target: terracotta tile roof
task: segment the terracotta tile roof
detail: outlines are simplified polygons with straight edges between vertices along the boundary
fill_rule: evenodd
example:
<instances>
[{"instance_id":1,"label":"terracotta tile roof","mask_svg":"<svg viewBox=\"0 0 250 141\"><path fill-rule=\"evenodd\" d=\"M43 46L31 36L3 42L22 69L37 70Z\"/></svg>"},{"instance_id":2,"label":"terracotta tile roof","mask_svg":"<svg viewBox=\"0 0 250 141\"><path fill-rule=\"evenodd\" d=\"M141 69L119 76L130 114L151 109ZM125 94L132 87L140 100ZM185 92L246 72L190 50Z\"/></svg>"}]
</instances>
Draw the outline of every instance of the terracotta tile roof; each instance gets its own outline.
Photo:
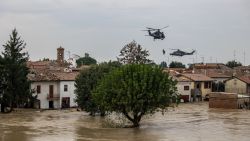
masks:
<instances>
[{"instance_id":1,"label":"terracotta tile roof","mask_svg":"<svg viewBox=\"0 0 250 141\"><path fill-rule=\"evenodd\" d=\"M50 61L28 61L27 63L27 67L31 69L45 69L49 67L52 62Z\"/></svg>"},{"instance_id":2,"label":"terracotta tile roof","mask_svg":"<svg viewBox=\"0 0 250 141\"><path fill-rule=\"evenodd\" d=\"M191 82L191 80L185 77L177 76L172 76L173 80L175 80L179 82Z\"/></svg>"},{"instance_id":3,"label":"terracotta tile roof","mask_svg":"<svg viewBox=\"0 0 250 141\"><path fill-rule=\"evenodd\" d=\"M177 75L181 73L178 72L173 70L169 70L165 69L162 71L165 72L169 74L169 76L173 76L172 77Z\"/></svg>"},{"instance_id":4,"label":"terracotta tile roof","mask_svg":"<svg viewBox=\"0 0 250 141\"><path fill-rule=\"evenodd\" d=\"M227 70L231 70L231 68L227 67L225 64L221 63L204 63L206 64L202 63L194 63L196 64L192 64L191 67L191 68L200 69L218 69Z\"/></svg>"},{"instance_id":5,"label":"terracotta tile roof","mask_svg":"<svg viewBox=\"0 0 250 141\"><path fill-rule=\"evenodd\" d=\"M180 74L183 76L192 80L193 81L212 81L214 80L209 77L202 74Z\"/></svg>"},{"instance_id":6,"label":"terracotta tile roof","mask_svg":"<svg viewBox=\"0 0 250 141\"><path fill-rule=\"evenodd\" d=\"M55 74L59 79L60 80L68 81L73 80L74 81L76 77L79 73L80 72L56 72Z\"/></svg>"},{"instance_id":7,"label":"terracotta tile roof","mask_svg":"<svg viewBox=\"0 0 250 141\"><path fill-rule=\"evenodd\" d=\"M32 81L74 81L76 77L79 73L80 72L65 72L59 71L43 70L34 70L28 75L28 79Z\"/></svg>"},{"instance_id":8,"label":"terracotta tile roof","mask_svg":"<svg viewBox=\"0 0 250 141\"><path fill-rule=\"evenodd\" d=\"M237 78L244 82L248 84L250 84L250 75L243 75L245 76L237 77Z\"/></svg>"},{"instance_id":9,"label":"terracotta tile roof","mask_svg":"<svg viewBox=\"0 0 250 141\"><path fill-rule=\"evenodd\" d=\"M47 70L32 70L28 76L28 79L32 81L58 81L59 79L55 74Z\"/></svg>"},{"instance_id":10,"label":"terracotta tile roof","mask_svg":"<svg viewBox=\"0 0 250 141\"><path fill-rule=\"evenodd\" d=\"M223 74L224 73L212 72L208 72L207 75L208 77L213 78L230 78L231 76Z\"/></svg>"},{"instance_id":11,"label":"terracotta tile roof","mask_svg":"<svg viewBox=\"0 0 250 141\"><path fill-rule=\"evenodd\" d=\"M239 67L234 67L234 69L241 70L250 70L250 66L237 66Z\"/></svg>"}]
</instances>

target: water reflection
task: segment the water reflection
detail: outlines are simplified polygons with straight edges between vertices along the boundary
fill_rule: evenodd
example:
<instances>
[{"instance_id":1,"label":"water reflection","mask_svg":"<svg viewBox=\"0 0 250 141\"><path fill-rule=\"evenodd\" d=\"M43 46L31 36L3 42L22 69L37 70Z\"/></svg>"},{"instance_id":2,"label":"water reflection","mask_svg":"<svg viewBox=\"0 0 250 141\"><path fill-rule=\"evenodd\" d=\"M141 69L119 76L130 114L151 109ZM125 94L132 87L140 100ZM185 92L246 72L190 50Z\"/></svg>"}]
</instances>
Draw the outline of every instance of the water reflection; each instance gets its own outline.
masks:
<instances>
[{"instance_id":1,"label":"water reflection","mask_svg":"<svg viewBox=\"0 0 250 141\"><path fill-rule=\"evenodd\" d=\"M178 140L189 141L221 141L234 140L249 141L250 137L250 110L235 110L213 109L208 109L207 103L197 103L195 104L182 104L178 107L174 109L171 109L164 115L157 113L152 116L148 116L144 118L140 128L133 129L127 128L108 128L102 126L105 119L98 117L90 117L87 113L67 110L58 110L60 111L53 110L41 112L29 111L19 112L8 114L0 114L0 141L12 141L16 140L21 141L26 141L63 140L70 141L93 140L122 140L139 141L143 140L148 141L174 141Z\"/></svg>"}]
</instances>

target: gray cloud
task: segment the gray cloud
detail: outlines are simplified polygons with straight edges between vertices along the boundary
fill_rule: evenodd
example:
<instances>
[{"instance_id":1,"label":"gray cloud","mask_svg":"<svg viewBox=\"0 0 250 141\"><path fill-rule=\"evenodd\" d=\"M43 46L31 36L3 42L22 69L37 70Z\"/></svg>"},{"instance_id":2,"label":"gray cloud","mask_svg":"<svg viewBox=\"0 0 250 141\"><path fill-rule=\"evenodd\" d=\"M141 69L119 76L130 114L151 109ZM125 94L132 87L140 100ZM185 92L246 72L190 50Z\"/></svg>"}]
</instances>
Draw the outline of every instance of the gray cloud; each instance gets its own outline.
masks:
<instances>
[{"instance_id":1,"label":"gray cloud","mask_svg":"<svg viewBox=\"0 0 250 141\"><path fill-rule=\"evenodd\" d=\"M250 49L250 26L250 4L248 0L191 0L187 1L179 0L109 0L102 1L98 0L76 0L72 1L66 0L0 0L0 43L3 44L8 40L8 36L13 28L16 27L22 37L27 43L27 49L32 60L36 60L45 57L56 58L56 48L62 45L65 49L77 54L82 55L87 52L99 61L115 60L120 50L126 43L135 40L150 51L152 59L158 63L162 61L173 60L181 61L192 64L193 60L200 62L203 56L206 62L212 61L225 62L233 59L233 52L236 51L237 60L243 62L243 52L246 51L246 63L250 65L250 59L249 55ZM140 31L147 26L152 27L162 27L168 24L170 27L164 30L167 35L166 39L162 41L154 41L149 37L143 36L147 33ZM188 51L195 48L198 51L197 55L180 58L176 57L163 56L161 50L164 49L169 53L169 48L179 48Z\"/></svg>"}]
</instances>

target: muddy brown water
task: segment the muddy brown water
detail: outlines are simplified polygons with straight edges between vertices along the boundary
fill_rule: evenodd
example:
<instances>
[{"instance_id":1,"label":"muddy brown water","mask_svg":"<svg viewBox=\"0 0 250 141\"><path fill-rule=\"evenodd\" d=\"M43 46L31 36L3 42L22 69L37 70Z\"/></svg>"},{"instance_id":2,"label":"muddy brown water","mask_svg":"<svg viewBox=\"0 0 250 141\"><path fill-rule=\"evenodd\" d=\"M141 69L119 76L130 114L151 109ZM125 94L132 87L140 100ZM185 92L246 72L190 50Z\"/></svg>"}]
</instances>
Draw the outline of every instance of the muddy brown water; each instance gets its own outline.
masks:
<instances>
[{"instance_id":1,"label":"muddy brown water","mask_svg":"<svg viewBox=\"0 0 250 141\"><path fill-rule=\"evenodd\" d=\"M0 114L0 141L83 141L91 141L95 140L108 141L115 141L117 140L124 141L128 140L133 141L250 141L250 110L236 110L214 109L209 109L207 103L196 103L194 104L181 104L174 110L170 110L164 115L157 113L152 116L146 117L141 123L141 127L136 129L126 128L111 128L103 127L104 118L96 117L90 117L87 113L68 110L50 110L41 112L31 111L14 112L10 114Z\"/></svg>"}]
</instances>

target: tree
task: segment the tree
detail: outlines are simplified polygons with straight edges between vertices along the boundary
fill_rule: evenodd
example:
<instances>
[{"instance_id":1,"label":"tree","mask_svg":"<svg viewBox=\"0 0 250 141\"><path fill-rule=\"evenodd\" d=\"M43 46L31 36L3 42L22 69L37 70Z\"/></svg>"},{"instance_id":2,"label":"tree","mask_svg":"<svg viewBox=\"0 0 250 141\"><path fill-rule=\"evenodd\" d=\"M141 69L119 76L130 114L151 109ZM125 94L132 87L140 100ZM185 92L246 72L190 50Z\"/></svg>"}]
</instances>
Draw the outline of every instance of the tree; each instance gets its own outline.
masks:
<instances>
[{"instance_id":1,"label":"tree","mask_svg":"<svg viewBox=\"0 0 250 141\"><path fill-rule=\"evenodd\" d=\"M185 68L185 65L180 62L174 61L173 61L169 64L169 68Z\"/></svg>"},{"instance_id":2,"label":"tree","mask_svg":"<svg viewBox=\"0 0 250 141\"><path fill-rule=\"evenodd\" d=\"M175 100L176 103L177 99L176 88L176 81L174 81L169 77L168 73L164 73L160 67L142 64L128 64L114 70L103 78L98 84L96 88L93 92L93 97L96 103L99 103L104 110L108 112L115 112L122 113L127 119L133 123L133 127L138 127L142 117L147 114L153 114L156 110L160 108L164 112L167 107Z\"/></svg>"},{"instance_id":3,"label":"tree","mask_svg":"<svg viewBox=\"0 0 250 141\"><path fill-rule=\"evenodd\" d=\"M42 61L50 61L50 59L48 58L43 58Z\"/></svg>"},{"instance_id":4,"label":"tree","mask_svg":"<svg viewBox=\"0 0 250 141\"><path fill-rule=\"evenodd\" d=\"M10 112L15 107L20 106L24 106L25 103L26 105L31 94L30 91L30 83L27 78L28 72L29 74L29 70L26 66L26 62L28 61L28 54L21 51L25 48L26 44L24 42L18 34L17 30L15 28L10 36L10 38L5 45L3 45L4 48L4 52L2 52L3 56L1 63L1 71L3 72L1 80L4 81L4 87L2 91L1 102L1 112L5 112L5 107L9 107L11 108Z\"/></svg>"},{"instance_id":5,"label":"tree","mask_svg":"<svg viewBox=\"0 0 250 141\"><path fill-rule=\"evenodd\" d=\"M5 85L4 68L3 59L1 55L0 56L0 79L1 77L0 82L0 104L4 103L3 102L3 96ZM1 108L4 108L2 105ZM3 110L4 109L0 110L3 111Z\"/></svg>"},{"instance_id":6,"label":"tree","mask_svg":"<svg viewBox=\"0 0 250 141\"><path fill-rule=\"evenodd\" d=\"M79 106L83 109L88 112L90 112L90 115L95 115L95 114L98 110L102 110L99 108L98 109L98 104L94 103L93 98L92 100L92 95L91 91L96 87L97 83L104 75L108 73L115 68L119 67L122 65L118 62L111 62L111 61L107 63L105 62L98 65L91 66L90 68L82 71L80 73L77 77L75 81L75 85L76 89L75 91L76 95L76 101L78 105ZM105 112L101 111L103 115L103 113Z\"/></svg>"},{"instance_id":7,"label":"tree","mask_svg":"<svg viewBox=\"0 0 250 141\"><path fill-rule=\"evenodd\" d=\"M167 68L167 63L164 61L163 60L160 64L160 67L165 68Z\"/></svg>"},{"instance_id":8,"label":"tree","mask_svg":"<svg viewBox=\"0 0 250 141\"><path fill-rule=\"evenodd\" d=\"M85 53L85 56L80 58L76 60L77 67L80 67L82 65L90 65L98 63L97 62L94 58L90 57L88 53Z\"/></svg>"},{"instance_id":9,"label":"tree","mask_svg":"<svg viewBox=\"0 0 250 141\"><path fill-rule=\"evenodd\" d=\"M231 68L238 67L238 66L242 66L243 65L239 62L237 62L234 60L230 61L229 60L226 64L226 66L227 66Z\"/></svg>"},{"instance_id":10,"label":"tree","mask_svg":"<svg viewBox=\"0 0 250 141\"><path fill-rule=\"evenodd\" d=\"M149 56L149 51L145 50L142 49L141 45L138 44L134 41L132 41L132 42L124 46L120 52L120 58L117 58L119 62L123 63L124 64L133 64L131 63L138 64L147 64L153 62L150 60L146 58Z\"/></svg>"}]
</instances>

